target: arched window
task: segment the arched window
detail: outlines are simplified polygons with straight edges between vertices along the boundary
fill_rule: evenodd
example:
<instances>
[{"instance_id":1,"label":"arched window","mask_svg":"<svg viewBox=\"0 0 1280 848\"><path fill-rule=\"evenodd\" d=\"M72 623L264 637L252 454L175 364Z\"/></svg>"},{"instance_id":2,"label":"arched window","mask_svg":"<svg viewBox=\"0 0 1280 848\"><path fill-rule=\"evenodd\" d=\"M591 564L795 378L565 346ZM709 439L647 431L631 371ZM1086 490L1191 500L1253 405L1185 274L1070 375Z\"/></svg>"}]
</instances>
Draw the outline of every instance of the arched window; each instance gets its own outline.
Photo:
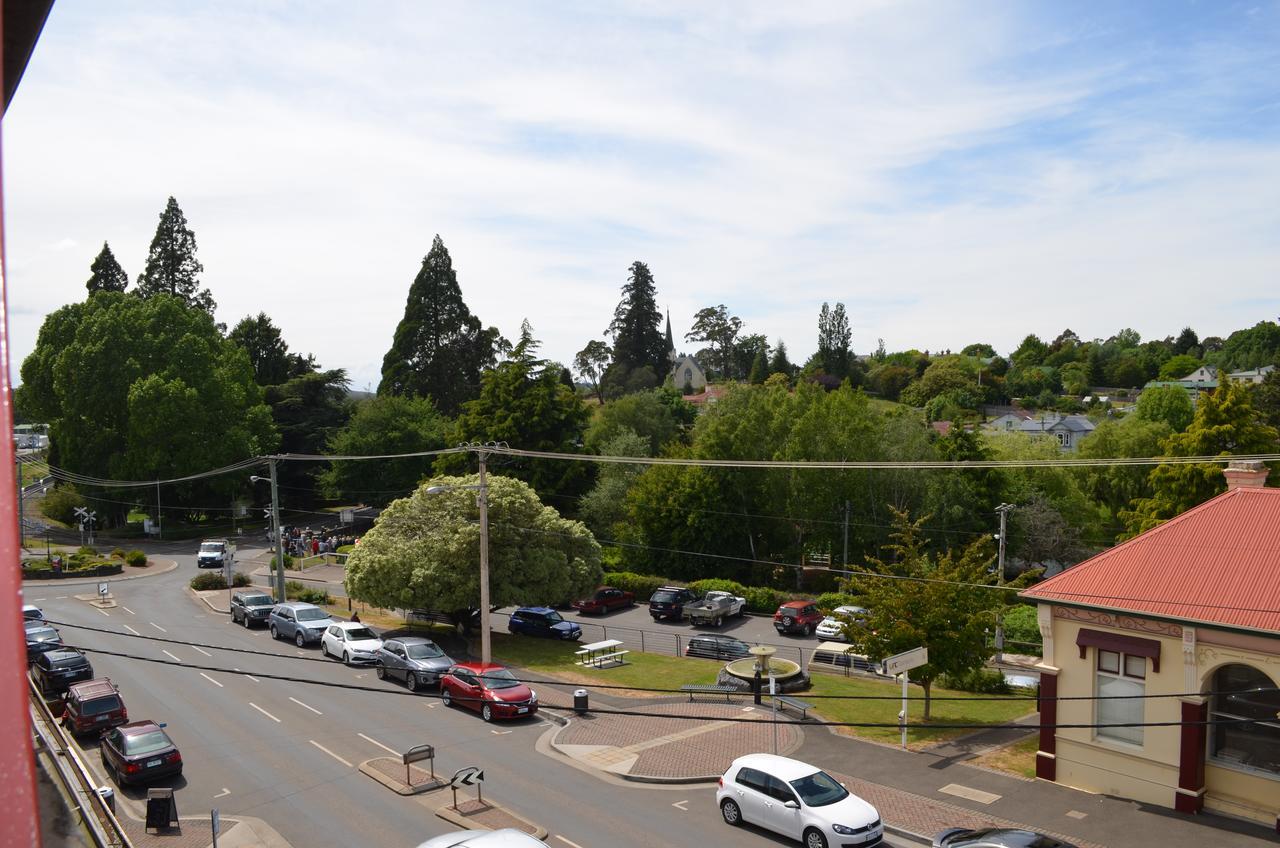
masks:
<instances>
[{"instance_id":1,"label":"arched window","mask_svg":"<svg viewBox=\"0 0 1280 848\"><path fill-rule=\"evenodd\" d=\"M1210 756L1215 761L1227 765L1265 772L1280 776L1280 690L1275 682L1260 670L1241 664L1231 664L1218 669L1213 676L1213 692L1210 707Z\"/></svg>"}]
</instances>

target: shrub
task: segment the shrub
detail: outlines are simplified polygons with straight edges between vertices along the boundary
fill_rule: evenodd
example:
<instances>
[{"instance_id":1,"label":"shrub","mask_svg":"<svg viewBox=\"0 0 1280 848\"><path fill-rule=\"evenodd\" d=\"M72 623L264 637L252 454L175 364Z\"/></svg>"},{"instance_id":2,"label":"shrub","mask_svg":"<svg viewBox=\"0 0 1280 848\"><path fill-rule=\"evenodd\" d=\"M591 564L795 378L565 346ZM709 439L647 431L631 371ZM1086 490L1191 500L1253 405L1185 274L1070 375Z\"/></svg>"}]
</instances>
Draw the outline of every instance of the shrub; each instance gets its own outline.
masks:
<instances>
[{"instance_id":1,"label":"shrub","mask_svg":"<svg viewBox=\"0 0 1280 848\"><path fill-rule=\"evenodd\" d=\"M665 585L669 585L669 581L659 576L638 574L631 572L606 572L603 577L603 584L634 593L638 600L645 601L659 588Z\"/></svg>"},{"instance_id":2,"label":"shrub","mask_svg":"<svg viewBox=\"0 0 1280 848\"><path fill-rule=\"evenodd\" d=\"M284 569L291 569L294 563L294 557L289 554L285 554L284 561ZM274 569L277 563L277 559L275 555L272 555L270 562L270 567Z\"/></svg>"},{"instance_id":3,"label":"shrub","mask_svg":"<svg viewBox=\"0 0 1280 848\"><path fill-rule=\"evenodd\" d=\"M744 596L748 588L737 582L725 579L716 579L712 578L696 581L689 585L691 589L700 594L704 594L711 591L725 591L737 596Z\"/></svg>"},{"instance_id":4,"label":"shrub","mask_svg":"<svg viewBox=\"0 0 1280 848\"><path fill-rule=\"evenodd\" d=\"M212 572L208 572L197 575L190 582L190 586L193 590L202 591L224 589L228 588L222 573Z\"/></svg>"},{"instance_id":5,"label":"shrub","mask_svg":"<svg viewBox=\"0 0 1280 848\"><path fill-rule=\"evenodd\" d=\"M788 600L788 594L768 587L747 587L742 595L746 598L748 611L771 614L775 612L781 604Z\"/></svg>"},{"instance_id":6,"label":"shrub","mask_svg":"<svg viewBox=\"0 0 1280 848\"><path fill-rule=\"evenodd\" d=\"M113 549L110 557L124 559L126 555L125 549L118 547Z\"/></svg>"},{"instance_id":7,"label":"shrub","mask_svg":"<svg viewBox=\"0 0 1280 848\"><path fill-rule=\"evenodd\" d=\"M850 594L837 592L828 592L819 595L815 601L819 609L825 613L829 613L837 607L849 605L858 606L862 606L859 597Z\"/></svg>"},{"instance_id":8,"label":"shrub","mask_svg":"<svg viewBox=\"0 0 1280 848\"><path fill-rule=\"evenodd\" d=\"M123 555L126 563L131 566L136 567L141 567L147 565L148 559L146 554L142 551L138 549L133 549Z\"/></svg>"},{"instance_id":9,"label":"shrub","mask_svg":"<svg viewBox=\"0 0 1280 848\"><path fill-rule=\"evenodd\" d=\"M979 694L1009 694L1012 690L1002 674L998 671L979 668L961 675L943 675L939 683L945 688Z\"/></svg>"},{"instance_id":10,"label":"shrub","mask_svg":"<svg viewBox=\"0 0 1280 848\"><path fill-rule=\"evenodd\" d=\"M1012 650L1016 647L1035 645L1041 645L1042 639L1039 631L1037 611L1036 607L1023 604L1008 608L1003 614L1003 626L1006 643L1006 650Z\"/></svg>"},{"instance_id":11,"label":"shrub","mask_svg":"<svg viewBox=\"0 0 1280 848\"><path fill-rule=\"evenodd\" d=\"M91 557L95 557L99 556L98 551L94 548L90 546L82 546L77 550L77 555Z\"/></svg>"},{"instance_id":12,"label":"shrub","mask_svg":"<svg viewBox=\"0 0 1280 848\"><path fill-rule=\"evenodd\" d=\"M71 484L60 484L41 498L39 508L45 517L57 522L68 525L74 525L77 520L73 510L84 505L86 501Z\"/></svg>"}]
</instances>

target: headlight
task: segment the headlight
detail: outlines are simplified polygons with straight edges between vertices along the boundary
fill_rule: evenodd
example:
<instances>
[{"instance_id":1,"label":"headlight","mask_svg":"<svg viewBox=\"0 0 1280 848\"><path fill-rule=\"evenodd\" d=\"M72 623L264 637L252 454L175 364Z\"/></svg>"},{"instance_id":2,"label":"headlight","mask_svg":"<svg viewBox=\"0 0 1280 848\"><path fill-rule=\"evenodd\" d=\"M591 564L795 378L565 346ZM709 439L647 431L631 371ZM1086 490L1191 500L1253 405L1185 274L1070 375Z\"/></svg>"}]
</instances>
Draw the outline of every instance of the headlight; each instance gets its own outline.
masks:
<instances>
[{"instance_id":1,"label":"headlight","mask_svg":"<svg viewBox=\"0 0 1280 848\"><path fill-rule=\"evenodd\" d=\"M839 824L833 824L832 828L837 834L846 835L855 835L862 832L866 832L867 828L852 828Z\"/></svg>"},{"instance_id":2,"label":"headlight","mask_svg":"<svg viewBox=\"0 0 1280 848\"><path fill-rule=\"evenodd\" d=\"M539 699L535 690L531 690L531 701L535 701L535 702Z\"/></svg>"}]
</instances>

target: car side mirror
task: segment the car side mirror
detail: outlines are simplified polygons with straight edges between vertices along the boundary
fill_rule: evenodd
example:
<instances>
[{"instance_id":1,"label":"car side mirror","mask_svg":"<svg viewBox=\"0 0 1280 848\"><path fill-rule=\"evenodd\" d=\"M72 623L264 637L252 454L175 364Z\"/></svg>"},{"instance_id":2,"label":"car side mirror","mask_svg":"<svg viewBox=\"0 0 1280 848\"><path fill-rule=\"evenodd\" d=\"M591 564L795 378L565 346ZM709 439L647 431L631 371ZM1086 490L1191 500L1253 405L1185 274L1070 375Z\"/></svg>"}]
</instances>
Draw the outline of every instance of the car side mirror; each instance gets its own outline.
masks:
<instances>
[{"instance_id":1,"label":"car side mirror","mask_svg":"<svg viewBox=\"0 0 1280 848\"><path fill-rule=\"evenodd\" d=\"M799 803L794 800L789 800L784 803L784 807L788 809L799 809Z\"/></svg>"},{"instance_id":2,"label":"car side mirror","mask_svg":"<svg viewBox=\"0 0 1280 848\"><path fill-rule=\"evenodd\" d=\"M167 723L163 722L157 724L158 728L163 728L167 727Z\"/></svg>"}]
</instances>

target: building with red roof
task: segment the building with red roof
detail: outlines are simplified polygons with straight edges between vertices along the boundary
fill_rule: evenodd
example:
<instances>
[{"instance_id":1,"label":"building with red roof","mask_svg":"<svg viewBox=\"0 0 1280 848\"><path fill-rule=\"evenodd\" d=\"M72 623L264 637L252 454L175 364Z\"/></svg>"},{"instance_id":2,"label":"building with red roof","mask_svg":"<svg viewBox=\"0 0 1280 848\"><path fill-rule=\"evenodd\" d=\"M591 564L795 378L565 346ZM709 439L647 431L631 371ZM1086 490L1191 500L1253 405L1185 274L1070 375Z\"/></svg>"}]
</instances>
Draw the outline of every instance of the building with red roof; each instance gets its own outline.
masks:
<instances>
[{"instance_id":1,"label":"building with red roof","mask_svg":"<svg viewBox=\"0 0 1280 848\"><path fill-rule=\"evenodd\" d=\"M1036 776L1076 787L1191 812L1209 810L1273 824L1280 830L1280 489L1264 488L1268 469L1260 462L1232 462L1225 471L1229 490L1163 524L1020 593L1022 598L1036 602L1044 645L1041 673L1041 726Z\"/></svg>"}]
</instances>

